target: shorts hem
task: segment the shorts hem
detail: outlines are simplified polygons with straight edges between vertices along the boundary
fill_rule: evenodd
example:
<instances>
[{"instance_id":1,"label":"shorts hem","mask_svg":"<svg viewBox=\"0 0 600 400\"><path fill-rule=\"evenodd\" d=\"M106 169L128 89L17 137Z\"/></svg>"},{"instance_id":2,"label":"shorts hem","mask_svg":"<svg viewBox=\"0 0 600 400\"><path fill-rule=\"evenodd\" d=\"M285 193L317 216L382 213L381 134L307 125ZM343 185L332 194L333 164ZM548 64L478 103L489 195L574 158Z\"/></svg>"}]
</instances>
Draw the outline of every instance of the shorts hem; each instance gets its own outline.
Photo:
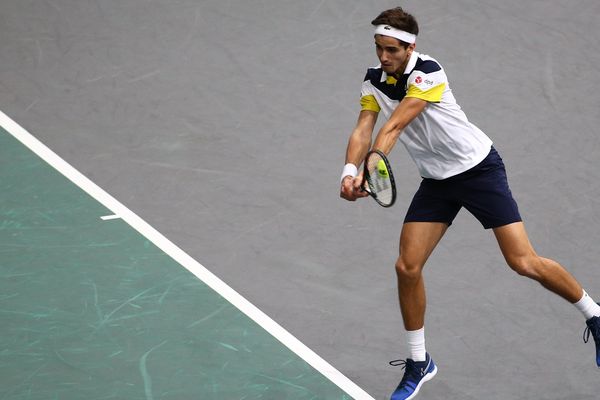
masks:
<instances>
[{"instance_id":1,"label":"shorts hem","mask_svg":"<svg viewBox=\"0 0 600 400\"><path fill-rule=\"evenodd\" d=\"M432 219L405 219L403 222L404 224L409 223L441 223L445 224L449 227L451 226L453 222L451 221Z\"/></svg>"},{"instance_id":2,"label":"shorts hem","mask_svg":"<svg viewBox=\"0 0 600 400\"><path fill-rule=\"evenodd\" d=\"M498 228L508 225L515 223L522 222L524 221L520 218L508 222L504 222L496 224L489 225L487 226L485 225L483 226L485 230Z\"/></svg>"}]
</instances>

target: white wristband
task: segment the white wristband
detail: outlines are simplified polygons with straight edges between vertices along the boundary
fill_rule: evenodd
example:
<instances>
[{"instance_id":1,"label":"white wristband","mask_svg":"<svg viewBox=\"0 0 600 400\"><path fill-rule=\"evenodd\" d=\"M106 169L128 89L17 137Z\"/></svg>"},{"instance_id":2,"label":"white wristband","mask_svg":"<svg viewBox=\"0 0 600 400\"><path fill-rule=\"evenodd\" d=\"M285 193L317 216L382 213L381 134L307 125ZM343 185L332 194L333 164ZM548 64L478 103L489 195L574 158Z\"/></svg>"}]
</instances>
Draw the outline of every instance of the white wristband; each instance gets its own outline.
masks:
<instances>
[{"instance_id":1,"label":"white wristband","mask_svg":"<svg viewBox=\"0 0 600 400\"><path fill-rule=\"evenodd\" d=\"M342 174L340 179L340 183L346 176L350 176L353 178L357 176L358 175L358 171L357 166L351 163L349 163L344 166Z\"/></svg>"}]
</instances>

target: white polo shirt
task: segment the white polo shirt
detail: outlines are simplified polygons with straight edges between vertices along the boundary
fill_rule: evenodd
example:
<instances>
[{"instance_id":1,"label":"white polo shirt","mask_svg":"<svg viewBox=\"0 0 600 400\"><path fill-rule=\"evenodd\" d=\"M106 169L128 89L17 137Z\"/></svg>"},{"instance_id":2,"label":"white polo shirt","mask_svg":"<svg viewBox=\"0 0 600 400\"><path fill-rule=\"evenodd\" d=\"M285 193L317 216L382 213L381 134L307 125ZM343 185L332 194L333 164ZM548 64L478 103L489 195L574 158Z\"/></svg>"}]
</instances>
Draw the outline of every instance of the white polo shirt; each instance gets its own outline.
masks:
<instances>
[{"instance_id":1,"label":"white polo shirt","mask_svg":"<svg viewBox=\"0 0 600 400\"><path fill-rule=\"evenodd\" d=\"M441 65L434 59L428 56L413 52L402 78L398 80L386 74L379 66L368 69L361 89L361 109L381 112L388 119L399 103L405 97L413 97L422 99L428 102L425 108L410 124L406 126L399 139L404 145L417 166L422 177L441 180L461 173L480 163L489 153L492 143L491 139L469 121L457 103L449 86L447 77Z\"/></svg>"}]
</instances>

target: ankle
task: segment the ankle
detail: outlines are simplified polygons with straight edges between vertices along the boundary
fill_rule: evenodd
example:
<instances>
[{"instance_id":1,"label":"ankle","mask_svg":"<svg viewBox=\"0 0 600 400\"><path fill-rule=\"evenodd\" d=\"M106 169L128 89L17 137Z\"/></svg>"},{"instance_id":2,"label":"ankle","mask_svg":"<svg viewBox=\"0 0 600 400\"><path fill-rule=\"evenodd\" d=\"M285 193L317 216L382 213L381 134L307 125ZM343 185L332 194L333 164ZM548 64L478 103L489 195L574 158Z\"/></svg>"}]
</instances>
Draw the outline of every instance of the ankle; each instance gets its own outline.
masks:
<instances>
[{"instance_id":1,"label":"ankle","mask_svg":"<svg viewBox=\"0 0 600 400\"><path fill-rule=\"evenodd\" d=\"M421 362L426 360L426 353L425 340L424 327L417 330L410 331L406 331L407 342L408 344L410 357L413 361L417 362Z\"/></svg>"}]
</instances>

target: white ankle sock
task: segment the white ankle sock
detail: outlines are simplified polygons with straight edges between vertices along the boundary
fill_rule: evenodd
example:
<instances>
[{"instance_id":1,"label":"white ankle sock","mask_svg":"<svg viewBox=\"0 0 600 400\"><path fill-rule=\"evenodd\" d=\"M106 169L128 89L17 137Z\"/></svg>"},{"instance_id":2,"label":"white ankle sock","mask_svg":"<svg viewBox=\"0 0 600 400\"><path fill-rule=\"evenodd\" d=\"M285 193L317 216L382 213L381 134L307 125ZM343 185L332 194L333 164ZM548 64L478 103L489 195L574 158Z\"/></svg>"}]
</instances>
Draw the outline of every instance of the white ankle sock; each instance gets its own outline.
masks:
<instances>
[{"instance_id":1,"label":"white ankle sock","mask_svg":"<svg viewBox=\"0 0 600 400\"><path fill-rule=\"evenodd\" d=\"M406 331L407 342L409 348L410 358L417 362L426 360L425 338L424 331L424 327L420 329L413 331Z\"/></svg>"},{"instance_id":2,"label":"white ankle sock","mask_svg":"<svg viewBox=\"0 0 600 400\"><path fill-rule=\"evenodd\" d=\"M582 298L577 302L573 305L585 316L586 320L596 316L600 317L600 307L584 290Z\"/></svg>"}]
</instances>

